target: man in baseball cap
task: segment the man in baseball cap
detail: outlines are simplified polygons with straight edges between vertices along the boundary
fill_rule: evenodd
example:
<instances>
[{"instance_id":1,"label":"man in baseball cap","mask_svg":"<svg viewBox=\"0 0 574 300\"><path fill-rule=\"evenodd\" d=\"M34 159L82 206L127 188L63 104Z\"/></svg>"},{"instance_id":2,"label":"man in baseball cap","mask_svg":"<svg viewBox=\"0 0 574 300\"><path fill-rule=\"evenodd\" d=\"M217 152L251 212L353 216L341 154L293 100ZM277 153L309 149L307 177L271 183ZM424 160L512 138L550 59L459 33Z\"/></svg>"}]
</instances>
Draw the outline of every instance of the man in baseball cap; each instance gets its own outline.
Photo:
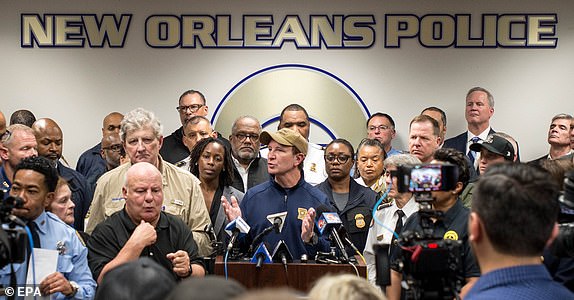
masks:
<instances>
[{"instance_id":1,"label":"man in baseball cap","mask_svg":"<svg viewBox=\"0 0 574 300\"><path fill-rule=\"evenodd\" d=\"M490 134L485 140L470 145L470 149L473 151L480 152L479 173L483 174L490 165L507 161L510 162L514 161L515 153L514 148L510 141L498 135L494 134Z\"/></svg>"},{"instance_id":2,"label":"man in baseball cap","mask_svg":"<svg viewBox=\"0 0 574 300\"><path fill-rule=\"evenodd\" d=\"M271 176L270 180L249 189L240 204L232 197L230 202L222 198L222 204L229 221L241 217L252 227L243 243L249 245L257 235L270 225L267 216L280 212L287 212L282 231L277 234L265 235L262 240L273 248L283 239L294 259L298 259L304 254L314 258L317 250L325 251L329 249L329 243L324 237L319 239L313 231L314 221L316 213L314 209L322 205L328 206L329 201L327 196L304 180L303 163L308 150L308 141L298 132L287 128L283 128L275 132L261 132L260 141L268 146L268 172Z\"/></svg>"}]
</instances>

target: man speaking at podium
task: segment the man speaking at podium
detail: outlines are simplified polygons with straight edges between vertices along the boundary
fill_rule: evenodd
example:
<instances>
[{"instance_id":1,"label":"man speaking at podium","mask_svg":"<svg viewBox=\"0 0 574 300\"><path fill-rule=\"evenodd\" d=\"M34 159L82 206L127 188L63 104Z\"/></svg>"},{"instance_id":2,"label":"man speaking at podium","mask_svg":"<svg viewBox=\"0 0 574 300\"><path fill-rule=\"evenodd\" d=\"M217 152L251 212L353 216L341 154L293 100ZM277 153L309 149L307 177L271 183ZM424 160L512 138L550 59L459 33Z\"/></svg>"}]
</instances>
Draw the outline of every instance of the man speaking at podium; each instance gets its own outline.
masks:
<instances>
[{"instance_id":1,"label":"man speaking at podium","mask_svg":"<svg viewBox=\"0 0 574 300\"><path fill-rule=\"evenodd\" d=\"M300 259L304 253L313 258L317 250L327 251L330 244L323 238L318 238L313 231L314 227L315 209L321 205L329 205L327 197L321 192L304 180L303 169L303 164L308 148L307 141L297 132L287 128L283 128L274 133L266 131L262 132L260 139L263 144L268 145L268 173L271 175L269 181L258 185L248 190L239 206L233 197L229 201L223 197L222 204L229 221L241 217L250 225L251 229L242 243L241 249L248 247L253 241L254 237L271 225L266 216L276 213L288 212L281 233L271 233L262 238L271 248L275 247L281 239L285 242L294 259Z\"/></svg>"}]
</instances>

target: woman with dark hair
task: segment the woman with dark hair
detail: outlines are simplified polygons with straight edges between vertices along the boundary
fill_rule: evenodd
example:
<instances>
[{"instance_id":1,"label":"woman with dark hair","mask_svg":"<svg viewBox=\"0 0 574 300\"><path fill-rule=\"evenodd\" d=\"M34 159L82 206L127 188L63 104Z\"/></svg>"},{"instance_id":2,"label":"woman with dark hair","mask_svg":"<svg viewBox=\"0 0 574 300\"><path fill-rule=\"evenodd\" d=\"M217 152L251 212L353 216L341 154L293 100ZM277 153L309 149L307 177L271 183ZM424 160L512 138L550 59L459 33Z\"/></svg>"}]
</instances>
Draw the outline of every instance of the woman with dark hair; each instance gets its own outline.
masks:
<instances>
[{"instance_id":1,"label":"woman with dark hair","mask_svg":"<svg viewBox=\"0 0 574 300\"><path fill-rule=\"evenodd\" d=\"M222 195L229 199L233 195L240 204L244 194L231 186L233 179L233 163L230 150L219 140L215 138L209 137L198 141L190 155L190 171L201 181L200 185L215 233L219 242L226 242L229 236L225 232L225 228L227 221L221 201Z\"/></svg>"}]
</instances>

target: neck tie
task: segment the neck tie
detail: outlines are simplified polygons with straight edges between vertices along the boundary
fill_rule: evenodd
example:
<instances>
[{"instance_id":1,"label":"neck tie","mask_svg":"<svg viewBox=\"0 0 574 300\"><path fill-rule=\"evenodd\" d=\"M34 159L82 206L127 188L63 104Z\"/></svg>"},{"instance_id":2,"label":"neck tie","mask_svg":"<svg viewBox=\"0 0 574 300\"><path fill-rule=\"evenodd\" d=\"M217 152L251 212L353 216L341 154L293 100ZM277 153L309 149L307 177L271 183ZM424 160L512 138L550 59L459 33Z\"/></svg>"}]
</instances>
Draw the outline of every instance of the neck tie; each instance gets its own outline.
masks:
<instances>
[{"instance_id":1,"label":"neck tie","mask_svg":"<svg viewBox=\"0 0 574 300\"><path fill-rule=\"evenodd\" d=\"M467 156L468 156L470 160L472 165L474 165L476 154L476 152L469 149ZM481 139L478 137L474 137L470 140L471 144L471 145L478 142Z\"/></svg>"},{"instance_id":2,"label":"neck tie","mask_svg":"<svg viewBox=\"0 0 574 300\"><path fill-rule=\"evenodd\" d=\"M403 225L403 221L402 219L405 215L406 214L400 209L395 212L398 216L398 217L394 231L398 234L400 234L402 230ZM396 235L395 237L394 233L391 242L391 248L390 252L392 258L393 256L394 258L393 253L399 249L398 244L396 240Z\"/></svg>"},{"instance_id":3,"label":"neck tie","mask_svg":"<svg viewBox=\"0 0 574 300\"><path fill-rule=\"evenodd\" d=\"M33 221L29 221L27 225L28 225L29 228L32 235L32 239L34 244L34 248L41 248L40 240L38 232L38 228L35 222Z\"/></svg>"}]
</instances>

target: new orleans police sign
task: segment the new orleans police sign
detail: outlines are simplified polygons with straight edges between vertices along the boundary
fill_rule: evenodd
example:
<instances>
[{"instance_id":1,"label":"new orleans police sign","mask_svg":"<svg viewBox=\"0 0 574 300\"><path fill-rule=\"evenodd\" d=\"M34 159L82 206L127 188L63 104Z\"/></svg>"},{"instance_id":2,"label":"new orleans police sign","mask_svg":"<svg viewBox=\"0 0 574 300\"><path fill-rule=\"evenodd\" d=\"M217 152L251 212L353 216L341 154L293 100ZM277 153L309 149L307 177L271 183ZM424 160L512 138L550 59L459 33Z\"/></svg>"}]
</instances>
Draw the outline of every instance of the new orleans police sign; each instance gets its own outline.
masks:
<instances>
[{"instance_id":1,"label":"new orleans police sign","mask_svg":"<svg viewBox=\"0 0 574 300\"><path fill-rule=\"evenodd\" d=\"M145 43L152 48L207 48L280 49L286 44L292 44L299 49L353 49L374 47L378 30L383 34L383 47L388 48L400 48L403 41L414 40L424 47L437 48L556 48L558 40L557 33L558 17L556 13L535 14L529 13L495 14L428 14L422 15L389 13L380 18L373 15L313 15L304 18L297 15L288 15L280 17L273 15L196 15L192 14L172 15L148 15L144 24L136 24L145 28ZM21 47L58 47L123 48L129 41L128 37L133 14L21 14Z\"/></svg>"}]
</instances>

